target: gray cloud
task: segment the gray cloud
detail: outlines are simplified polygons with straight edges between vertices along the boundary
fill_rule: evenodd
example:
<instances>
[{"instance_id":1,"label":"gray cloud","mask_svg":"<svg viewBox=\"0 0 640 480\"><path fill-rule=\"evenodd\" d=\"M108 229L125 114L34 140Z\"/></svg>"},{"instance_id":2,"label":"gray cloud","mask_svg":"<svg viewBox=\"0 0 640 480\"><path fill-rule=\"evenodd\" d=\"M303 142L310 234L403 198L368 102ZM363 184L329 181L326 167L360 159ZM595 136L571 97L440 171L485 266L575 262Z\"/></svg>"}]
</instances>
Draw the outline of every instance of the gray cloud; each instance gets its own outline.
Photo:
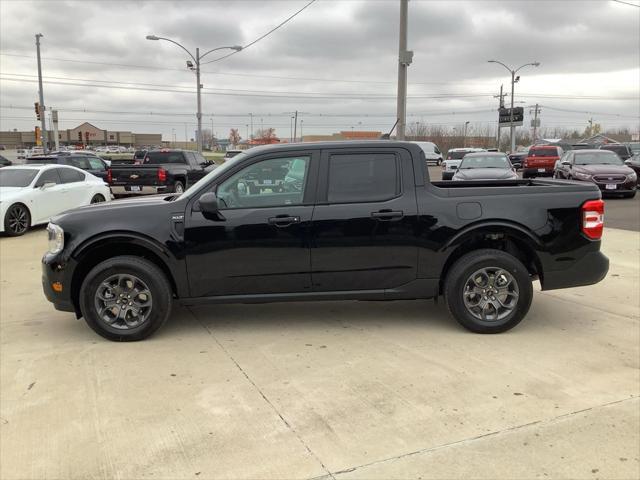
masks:
<instances>
[{"instance_id":1,"label":"gray cloud","mask_svg":"<svg viewBox=\"0 0 640 480\"><path fill-rule=\"evenodd\" d=\"M635 8L610 2L552 1L410 1L409 48L415 51L414 62L409 71L410 92L413 96L436 94L477 94L486 96L442 99L410 98L409 113L484 110L478 113L416 116L426 122L449 124L466 121L494 122L496 100L487 96L508 82L508 72L485 61L492 57L513 65L535 60L542 62L541 68L524 70L517 92L576 95L639 97L638 84L617 72L625 70L640 72L640 18ZM150 33L170 37L193 49L249 42L284 19L307 1L178 2L86 1L52 1L43 2L0 2L0 44L2 53L33 56L35 31L42 31L45 76L177 86L193 89L196 78L183 67L186 55L170 43L146 41L144 37ZM225 60L203 66L204 88L299 92L394 95L397 64L398 1L347 2L320 0L284 27L252 47ZM113 128L170 133L172 128L184 128L184 117L169 116L167 112L192 112L195 102L193 94L45 84L46 103L64 109L157 112L157 116L65 112L62 118L112 122ZM388 117L306 118L310 131L327 132L362 124L362 128L380 129L393 123L395 99L302 98L280 98L204 94L204 112L277 114L297 109L304 112L358 115L373 113ZM639 101L548 99L530 98L524 100L573 110L638 115ZM0 84L0 105L31 106L36 96L37 84L3 80ZM1 73L36 75L34 59L0 55ZM548 125L583 125L588 115L545 110L542 119ZM31 112L2 108L2 127L30 128L33 120L8 117L29 116ZM214 127L221 133L233 126L244 127L248 119L214 118ZM639 120L625 117L602 116L602 124L636 126ZM58 61L54 58L166 68L152 69ZM283 136L288 136L288 117L267 117ZM269 76L354 80L363 83L265 78ZM218 75L213 72L250 74L248 76ZM551 74L558 85L548 84Z\"/></svg>"}]
</instances>

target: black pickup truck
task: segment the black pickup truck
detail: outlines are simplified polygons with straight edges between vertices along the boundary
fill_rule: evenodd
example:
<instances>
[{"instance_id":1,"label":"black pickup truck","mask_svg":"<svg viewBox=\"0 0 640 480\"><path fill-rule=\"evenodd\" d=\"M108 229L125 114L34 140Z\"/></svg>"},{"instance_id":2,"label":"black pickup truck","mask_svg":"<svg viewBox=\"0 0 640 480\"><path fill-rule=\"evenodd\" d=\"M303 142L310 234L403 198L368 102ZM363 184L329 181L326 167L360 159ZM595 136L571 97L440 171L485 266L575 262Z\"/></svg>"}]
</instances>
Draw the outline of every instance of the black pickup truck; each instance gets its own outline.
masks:
<instances>
[{"instance_id":1,"label":"black pickup truck","mask_svg":"<svg viewBox=\"0 0 640 480\"><path fill-rule=\"evenodd\" d=\"M55 308L83 316L90 327L108 339L124 341L144 339L155 331L168 319L173 304L270 302L337 299L388 300L444 297L452 315L470 331L493 334L513 328L526 315L533 297L532 281L539 280L543 290L594 284L605 277L609 261L600 251L604 209L599 189L593 184L545 179L463 182L430 182L423 150L413 143L382 141L297 144L254 148L233 158L180 194L131 199L75 209L53 219L49 225L50 247L43 259L43 289ZM261 180L258 188L248 188L257 177Z\"/></svg>"},{"instance_id":2,"label":"black pickup truck","mask_svg":"<svg viewBox=\"0 0 640 480\"><path fill-rule=\"evenodd\" d=\"M147 151L141 164L127 165L112 165L108 172L108 182L114 196L138 195L168 193L182 193L191 185L195 183L215 167L214 163L207 160L198 152L184 150L166 149Z\"/></svg>"}]
</instances>

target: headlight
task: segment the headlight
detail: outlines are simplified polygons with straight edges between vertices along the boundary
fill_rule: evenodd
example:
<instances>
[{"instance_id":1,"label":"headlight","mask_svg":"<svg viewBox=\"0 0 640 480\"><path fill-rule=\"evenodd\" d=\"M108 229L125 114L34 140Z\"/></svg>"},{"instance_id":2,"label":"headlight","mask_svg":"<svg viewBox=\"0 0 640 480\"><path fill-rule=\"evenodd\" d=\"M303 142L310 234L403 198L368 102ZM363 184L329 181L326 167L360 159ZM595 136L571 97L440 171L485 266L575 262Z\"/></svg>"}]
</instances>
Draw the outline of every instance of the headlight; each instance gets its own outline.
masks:
<instances>
[{"instance_id":1,"label":"headlight","mask_svg":"<svg viewBox=\"0 0 640 480\"><path fill-rule=\"evenodd\" d=\"M592 175L584 173L578 172L574 172L573 175L574 177L579 179L582 180L591 180L592 176Z\"/></svg>"},{"instance_id":2,"label":"headlight","mask_svg":"<svg viewBox=\"0 0 640 480\"><path fill-rule=\"evenodd\" d=\"M56 254L63 250L64 246L64 233L63 229L59 226L50 222L47 227L48 237L48 254Z\"/></svg>"},{"instance_id":3,"label":"headlight","mask_svg":"<svg viewBox=\"0 0 640 480\"><path fill-rule=\"evenodd\" d=\"M441 164L442 169L445 170L446 168L446 161L443 161Z\"/></svg>"},{"instance_id":4,"label":"headlight","mask_svg":"<svg viewBox=\"0 0 640 480\"><path fill-rule=\"evenodd\" d=\"M637 174L634 172L631 173L627 175L627 179L630 181L636 181L637 179Z\"/></svg>"}]
</instances>

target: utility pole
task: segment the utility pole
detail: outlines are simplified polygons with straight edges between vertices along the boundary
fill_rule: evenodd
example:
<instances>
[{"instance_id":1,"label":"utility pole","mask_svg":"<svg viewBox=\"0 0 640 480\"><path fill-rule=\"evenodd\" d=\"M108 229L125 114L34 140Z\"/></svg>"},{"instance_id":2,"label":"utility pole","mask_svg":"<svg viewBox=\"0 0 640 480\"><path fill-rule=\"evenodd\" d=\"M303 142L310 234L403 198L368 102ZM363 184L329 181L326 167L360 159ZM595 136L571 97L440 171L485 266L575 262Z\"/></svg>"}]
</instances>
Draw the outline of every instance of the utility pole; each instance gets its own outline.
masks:
<instances>
[{"instance_id":1,"label":"utility pole","mask_svg":"<svg viewBox=\"0 0 640 480\"><path fill-rule=\"evenodd\" d=\"M592 117L588 120L589 126L589 133L588 137L592 137L593 135L593 119Z\"/></svg>"},{"instance_id":2,"label":"utility pole","mask_svg":"<svg viewBox=\"0 0 640 480\"><path fill-rule=\"evenodd\" d=\"M504 99L505 95L503 93L503 85L501 85L500 92L499 96L494 96L494 98L499 98L499 111L504 108ZM498 150L500 149L501 127L499 121L498 123L497 142L497 146Z\"/></svg>"},{"instance_id":3,"label":"utility pole","mask_svg":"<svg viewBox=\"0 0 640 480\"><path fill-rule=\"evenodd\" d=\"M296 109L294 117L294 126L293 141L296 142L297 134L297 126L298 112Z\"/></svg>"},{"instance_id":4,"label":"utility pole","mask_svg":"<svg viewBox=\"0 0 640 480\"><path fill-rule=\"evenodd\" d=\"M534 144L537 138L538 117L538 113L540 113L540 111L539 104L537 104L536 103L534 112L533 131L533 142Z\"/></svg>"},{"instance_id":5,"label":"utility pole","mask_svg":"<svg viewBox=\"0 0 640 480\"><path fill-rule=\"evenodd\" d=\"M467 121L466 121L464 125L463 142L463 147L467 147L466 146L467 128L469 123L471 122Z\"/></svg>"},{"instance_id":6,"label":"utility pole","mask_svg":"<svg viewBox=\"0 0 640 480\"><path fill-rule=\"evenodd\" d=\"M251 113L249 113L250 119L250 139L253 139L253 114Z\"/></svg>"},{"instance_id":7,"label":"utility pole","mask_svg":"<svg viewBox=\"0 0 640 480\"><path fill-rule=\"evenodd\" d=\"M45 108L43 92L42 70L41 67L40 42L40 37L44 36L40 33L35 35L37 51L37 65L38 71L39 93L40 118L41 122L41 141L44 154L48 153L48 137L46 128L45 113Z\"/></svg>"},{"instance_id":8,"label":"utility pole","mask_svg":"<svg viewBox=\"0 0 640 480\"><path fill-rule=\"evenodd\" d=\"M51 118L53 125L55 148L56 151L59 151L59 144L58 123L58 111L56 110L52 110L51 113Z\"/></svg>"},{"instance_id":9,"label":"utility pole","mask_svg":"<svg viewBox=\"0 0 640 480\"><path fill-rule=\"evenodd\" d=\"M301 124L300 127L300 133L301 137L300 138L302 143L303 139L303 119L301 119L300 124Z\"/></svg>"},{"instance_id":10,"label":"utility pole","mask_svg":"<svg viewBox=\"0 0 640 480\"><path fill-rule=\"evenodd\" d=\"M405 140L406 118L407 77L407 67L411 64L413 56L413 52L407 50L407 39L408 33L407 29L408 19L408 0L400 0L400 17L399 40L398 74L397 97L397 125L396 136L398 140Z\"/></svg>"}]
</instances>

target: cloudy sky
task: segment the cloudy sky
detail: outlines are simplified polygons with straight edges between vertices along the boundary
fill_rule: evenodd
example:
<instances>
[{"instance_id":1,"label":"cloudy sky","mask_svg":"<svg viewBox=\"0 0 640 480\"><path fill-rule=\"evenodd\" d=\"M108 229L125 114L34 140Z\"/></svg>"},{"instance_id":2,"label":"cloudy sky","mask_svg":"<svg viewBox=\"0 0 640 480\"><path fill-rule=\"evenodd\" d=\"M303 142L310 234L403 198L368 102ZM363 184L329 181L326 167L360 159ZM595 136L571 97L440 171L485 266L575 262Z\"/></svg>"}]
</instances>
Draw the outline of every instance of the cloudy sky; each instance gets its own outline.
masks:
<instances>
[{"instance_id":1,"label":"cloudy sky","mask_svg":"<svg viewBox=\"0 0 640 480\"><path fill-rule=\"evenodd\" d=\"M41 32L45 104L59 110L61 128L72 128L87 120L100 128L164 134L166 140L195 136L195 74L186 68L187 54L170 42L145 40L147 33L171 38L194 52L230 45L247 45L305 6L310 0L268 1L47 1L43 2L0 0L0 129L31 129L36 123L32 105L38 95L34 35ZM637 130L640 123L640 8L611 0L429 1L412 0L409 4L409 49L415 52L409 71L408 123L419 121L453 128L469 120L475 128L495 126L499 86L510 87L510 74L501 66L486 61L494 58L514 67L538 60L542 66L523 68L514 99L528 112L530 106L540 103L542 127L584 128L589 117L606 128L628 127ZM273 126L282 138L290 137L290 113L298 109L304 134L336 132L342 130L389 130L394 123L398 46L399 0L359 1L317 0L284 26L242 52L202 66L204 125L224 137L233 126L245 137L252 117L254 129ZM226 52L213 52L202 61L214 60Z\"/></svg>"}]
</instances>

